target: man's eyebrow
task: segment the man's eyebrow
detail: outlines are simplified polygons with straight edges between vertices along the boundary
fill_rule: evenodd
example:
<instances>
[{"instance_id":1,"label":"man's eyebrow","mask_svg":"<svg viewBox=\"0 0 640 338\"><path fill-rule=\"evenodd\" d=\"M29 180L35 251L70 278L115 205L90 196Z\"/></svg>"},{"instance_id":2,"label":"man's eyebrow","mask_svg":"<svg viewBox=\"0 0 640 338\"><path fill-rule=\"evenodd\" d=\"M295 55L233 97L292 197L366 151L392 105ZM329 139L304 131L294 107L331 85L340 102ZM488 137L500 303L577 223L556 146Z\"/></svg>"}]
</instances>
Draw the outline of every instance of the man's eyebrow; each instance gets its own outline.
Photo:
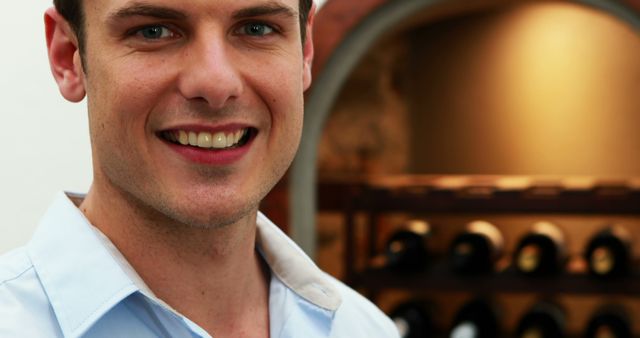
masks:
<instances>
[{"instance_id":1,"label":"man's eyebrow","mask_svg":"<svg viewBox=\"0 0 640 338\"><path fill-rule=\"evenodd\" d=\"M272 16L279 15L289 17L297 18L299 14L297 11L287 6L274 2L262 5L241 9L233 13L232 17L237 20L239 19L256 17L265 16Z\"/></svg>"},{"instance_id":2,"label":"man's eyebrow","mask_svg":"<svg viewBox=\"0 0 640 338\"><path fill-rule=\"evenodd\" d=\"M135 16L141 16L152 17L161 19L180 20L186 19L188 16L183 12L169 8L146 4L141 2L135 2L120 9L109 15L109 21L111 22Z\"/></svg>"}]
</instances>

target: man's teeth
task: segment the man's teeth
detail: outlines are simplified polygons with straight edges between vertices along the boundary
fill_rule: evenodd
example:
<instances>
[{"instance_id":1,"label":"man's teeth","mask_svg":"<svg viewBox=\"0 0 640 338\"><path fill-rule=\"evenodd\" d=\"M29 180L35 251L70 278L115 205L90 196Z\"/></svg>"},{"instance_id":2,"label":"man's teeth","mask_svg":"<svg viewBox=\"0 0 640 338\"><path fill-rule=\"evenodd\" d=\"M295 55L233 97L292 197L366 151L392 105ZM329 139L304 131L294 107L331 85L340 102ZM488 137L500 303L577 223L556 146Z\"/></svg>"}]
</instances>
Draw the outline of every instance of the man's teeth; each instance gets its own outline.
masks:
<instances>
[{"instance_id":1,"label":"man's teeth","mask_svg":"<svg viewBox=\"0 0 640 338\"><path fill-rule=\"evenodd\" d=\"M214 133L206 132L180 131L169 134L169 139L183 145L189 145L202 148L222 149L232 147L237 145L241 139L245 136L248 131L246 128L232 133L218 132Z\"/></svg>"}]
</instances>

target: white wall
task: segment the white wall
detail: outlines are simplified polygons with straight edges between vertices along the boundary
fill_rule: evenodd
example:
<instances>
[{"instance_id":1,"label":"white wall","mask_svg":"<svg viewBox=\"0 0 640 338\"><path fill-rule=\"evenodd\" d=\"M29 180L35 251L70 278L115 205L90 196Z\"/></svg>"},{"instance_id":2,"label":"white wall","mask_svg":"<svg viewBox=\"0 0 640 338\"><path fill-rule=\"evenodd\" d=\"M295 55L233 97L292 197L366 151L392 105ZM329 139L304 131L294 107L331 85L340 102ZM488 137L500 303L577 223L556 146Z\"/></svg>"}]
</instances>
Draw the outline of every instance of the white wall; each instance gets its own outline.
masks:
<instances>
[{"instance_id":1,"label":"white wall","mask_svg":"<svg viewBox=\"0 0 640 338\"><path fill-rule=\"evenodd\" d=\"M63 190L85 192L89 187L91 180L90 148L85 103L73 104L65 101L59 94L48 65L43 24L43 11L52 4L52 0L14 1L9 11L5 11L0 26L3 36L0 57L0 122L2 129L0 139L1 169L0 176L0 254L27 242L56 192Z\"/></svg>"},{"instance_id":2,"label":"white wall","mask_svg":"<svg viewBox=\"0 0 640 338\"><path fill-rule=\"evenodd\" d=\"M2 169L0 177L0 253L20 245L28 240L55 193L60 190L87 191L91 177L90 152L85 103L73 104L66 102L59 94L49 70L43 26L43 11L52 4L51 0L14 1L0 22L0 29L3 33L0 61L0 124L2 128L0 147Z\"/></svg>"}]
</instances>

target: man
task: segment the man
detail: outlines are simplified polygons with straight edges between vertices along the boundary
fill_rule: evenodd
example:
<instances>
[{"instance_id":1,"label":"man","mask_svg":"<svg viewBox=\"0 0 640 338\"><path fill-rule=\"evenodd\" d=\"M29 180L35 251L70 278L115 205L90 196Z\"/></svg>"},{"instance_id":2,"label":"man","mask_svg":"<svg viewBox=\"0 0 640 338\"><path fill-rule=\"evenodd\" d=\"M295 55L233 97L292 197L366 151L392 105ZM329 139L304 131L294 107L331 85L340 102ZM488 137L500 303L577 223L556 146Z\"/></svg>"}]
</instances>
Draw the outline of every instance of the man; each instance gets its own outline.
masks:
<instances>
[{"instance_id":1,"label":"man","mask_svg":"<svg viewBox=\"0 0 640 338\"><path fill-rule=\"evenodd\" d=\"M0 337L398 337L390 320L361 296L317 269L303 253L257 210L260 201L282 175L291 162L300 139L304 91L311 83L310 67L313 54L311 30L315 8L309 0L59 0L44 14L50 67L63 97L75 103L87 97L95 179L87 196L61 194L48 211L29 244L4 256L0 261Z\"/></svg>"}]
</instances>

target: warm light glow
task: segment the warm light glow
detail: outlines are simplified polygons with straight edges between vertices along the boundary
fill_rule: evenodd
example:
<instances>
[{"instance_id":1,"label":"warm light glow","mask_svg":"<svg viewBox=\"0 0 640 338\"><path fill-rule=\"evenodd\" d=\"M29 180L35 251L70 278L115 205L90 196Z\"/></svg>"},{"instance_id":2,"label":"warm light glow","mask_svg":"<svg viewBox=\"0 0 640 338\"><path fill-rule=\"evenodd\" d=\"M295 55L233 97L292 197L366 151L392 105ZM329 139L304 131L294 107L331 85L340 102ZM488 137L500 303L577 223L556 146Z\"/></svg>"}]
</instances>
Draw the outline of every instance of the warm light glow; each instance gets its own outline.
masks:
<instances>
[{"instance_id":1,"label":"warm light glow","mask_svg":"<svg viewBox=\"0 0 640 338\"><path fill-rule=\"evenodd\" d=\"M504 91L495 95L501 100L505 119L503 124L512 131L509 138L513 151L527 156L513 156L513 166L550 174L549 169L556 168L563 173L589 174L593 173L604 174L610 170L611 161L621 161L610 157L623 155L617 151L630 151L632 147L617 136L629 131L628 110L639 112L631 103L638 94L638 80L628 74L639 73L639 41L633 32L615 19L603 14L574 5L555 3L525 5L513 11L510 17L502 22L492 53L495 57L486 67L496 72L488 79ZM629 43L634 43L635 53L617 53L629 50Z\"/></svg>"},{"instance_id":2,"label":"warm light glow","mask_svg":"<svg viewBox=\"0 0 640 338\"><path fill-rule=\"evenodd\" d=\"M568 2L530 1L497 10L438 23L418 31L413 38L415 57L411 75L417 79L411 82L412 132L414 143L411 172L444 174L486 174L619 177L640 176L640 44L640 40L631 27L611 16L591 8Z\"/></svg>"}]
</instances>

